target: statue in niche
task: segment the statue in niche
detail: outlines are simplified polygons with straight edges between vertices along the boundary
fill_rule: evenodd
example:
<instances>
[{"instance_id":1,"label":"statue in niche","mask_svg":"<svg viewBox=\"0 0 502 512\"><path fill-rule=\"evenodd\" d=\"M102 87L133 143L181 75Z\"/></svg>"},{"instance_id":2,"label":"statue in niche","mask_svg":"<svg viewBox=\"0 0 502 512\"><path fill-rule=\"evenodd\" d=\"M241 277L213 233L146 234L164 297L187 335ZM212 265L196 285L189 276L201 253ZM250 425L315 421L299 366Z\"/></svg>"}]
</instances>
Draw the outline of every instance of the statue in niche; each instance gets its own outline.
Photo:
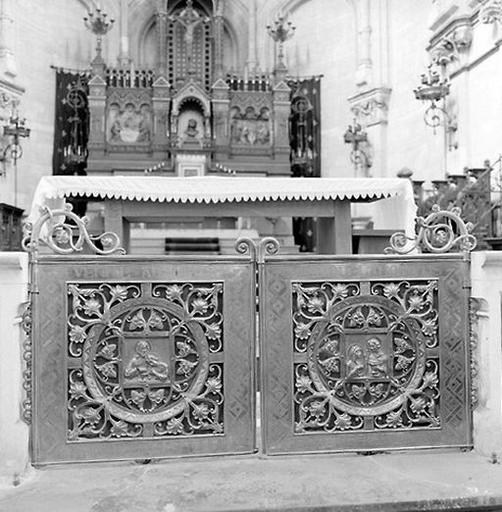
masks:
<instances>
[{"instance_id":1,"label":"statue in niche","mask_svg":"<svg viewBox=\"0 0 502 512\"><path fill-rule=\"evenodd\" d=\"M153 351L149 342L145 340L141 340L136 343L135 353L127 365L124 371L124 376L126 381L139 380L147 383L164 382L168 380L169 369L168 364L162 362L157 354Z\"/></svg>"},{"instance_id":2,"label":"statue in niche","mask_svg":"<svg viewBox=\"0 0 502 512\"><path fill-rule=\"evenodd\" d=\"M178 133L180 143L189 142L187 143L192 143L196 142L201 143L205 135L204 131L205 127L204 118L200 111L199 111L194 108L186 108L181 112L177 121L176 133Z\"/></svg>"},{"instance_id":3,"label":"statue in niche","mask_svg":"<svg viewBox=\"0 0 502 512\"><path fill-rule=\"evenodd\" d=\"M193 118L190 118L187 123L187 127L184 133L186 137L191 139L195 138L199 135L199 131L197 128L197 120Z\"/></svg>"}]
</instances>

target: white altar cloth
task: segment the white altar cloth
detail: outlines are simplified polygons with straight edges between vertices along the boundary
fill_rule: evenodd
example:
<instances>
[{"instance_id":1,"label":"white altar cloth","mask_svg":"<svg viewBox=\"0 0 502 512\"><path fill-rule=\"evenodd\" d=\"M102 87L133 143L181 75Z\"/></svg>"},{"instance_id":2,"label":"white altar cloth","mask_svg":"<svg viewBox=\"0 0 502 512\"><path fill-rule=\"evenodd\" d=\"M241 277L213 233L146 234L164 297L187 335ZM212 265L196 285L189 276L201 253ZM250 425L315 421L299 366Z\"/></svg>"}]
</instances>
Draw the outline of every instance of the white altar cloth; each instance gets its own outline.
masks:
<instances>
[{"instance_id":1,"label":"white altar cloth","mask_svg":"<svg viewBox=\"0 0 502 512\"><path fill-rule=\"evenodd\" d=\"M412 187L409 180L393 178L300 178L278 177L196 177L184 178L176 177L108 176L104 177L86 176L49 176L41 179L35 192L29 220L34 221L40 214L40 209L46 206L54 209L62 206L64 197L74 196L137 201L189 203L216 203L249 201L256 202L283 200L343 200L358 201L384 199L379 217L383 219L379 224L389 224L375 227L403 229L409 234L413 234L416 208L413 199Z\"/></svg>"}]
</instances>

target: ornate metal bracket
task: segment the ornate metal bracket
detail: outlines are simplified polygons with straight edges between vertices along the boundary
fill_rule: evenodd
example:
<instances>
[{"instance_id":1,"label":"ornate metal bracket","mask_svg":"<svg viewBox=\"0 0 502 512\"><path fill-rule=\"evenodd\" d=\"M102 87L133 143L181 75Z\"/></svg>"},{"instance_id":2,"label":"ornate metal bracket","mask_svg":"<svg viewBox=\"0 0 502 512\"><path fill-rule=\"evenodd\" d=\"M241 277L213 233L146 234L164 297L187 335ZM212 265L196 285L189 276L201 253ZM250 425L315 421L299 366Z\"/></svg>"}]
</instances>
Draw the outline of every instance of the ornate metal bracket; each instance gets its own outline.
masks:
<instances>
[{"instance_id":1,"label":"ornate metal bracket","mask_svg":"<svg viewBox=\"0 0 502 512\"><path fill-rule=\"evenodd\" d=\"M73 213L71 204L65 204L63 209L51 210L47 207L43 208L41 216L34 224L28 223L24 225L25 236L23 240L23 248L32 255L37 253L40 244L47 245L55 254L69 254L81 252L86 246L95 254L104 255L125 254L125 250L122 248L119 236L112 232L106 232L98 236L91 236L87 229L89 219L85 216L81 218ZM71 225L68 220L73 222Z\"/></svg>"},{"instance_id":2,"label":"ornate metal bracket","mask_svg":"<svg viewBox=\"0 0 502 512\"><path fill-rule=\"evenodd\" d=\"M470 252L476 247L477 241L475 237L470 233L473 228L473 224L469 222L466 224L460 216L461 212L460 208L454 207L448 210L441 210L437 204L432 207L432 213L425 217L418 217L416 221L418 228L418 233L415 238L408 237L403 233L394 233L390 239L390 247L387 247L384 252L390 254L408 254L414 251L434 253L446 253L452 251L453 249L465 252Z\"/></svg>"},{"instance_id":3,"label":"ornate metal bracket","mask_svg":"<svg viewBox=\"0 0 502 512\"><path fill-rule=\"evenodd\" d=\"M234 245L236 252L243 255L249 254L253 260L259 264L263 264L267 256L276 255L279 251L280 245L276 238L270 237L266 237L256 242L255 240L247 237L242 237L237 239Z\"/></svg>"},{"instance_id":4,"label":"ornate metal bracket","mask_svg":"<svg viewBox=\"0 0 502 512\"><path fill-rule=\"evenodd\" d=\"M31 424L32 416L32 314L31 301L22 305L24 308L21 318L21 326L25 334L25 337L22 346L22 356L24 364L23 374L23 384L22 384L25 396L21 406L21 416L24 422L29 425Z\"/></svg>"}]
</instances>

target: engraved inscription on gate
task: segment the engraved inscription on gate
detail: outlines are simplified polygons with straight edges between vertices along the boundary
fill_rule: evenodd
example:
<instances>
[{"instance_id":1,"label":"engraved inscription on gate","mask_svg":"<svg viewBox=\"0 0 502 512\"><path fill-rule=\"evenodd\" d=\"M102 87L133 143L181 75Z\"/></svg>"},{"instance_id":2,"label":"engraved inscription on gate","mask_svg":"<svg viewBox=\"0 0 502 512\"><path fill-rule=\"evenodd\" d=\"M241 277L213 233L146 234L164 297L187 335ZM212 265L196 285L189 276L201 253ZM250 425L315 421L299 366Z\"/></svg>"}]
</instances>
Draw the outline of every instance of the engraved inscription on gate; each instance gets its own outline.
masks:
<instances>
[{"instance_id":1,"label":"engraved inscription on gate","mask_svg":"<svg viewBox=\"0 0 502 512\"><path fill-rule=\"evenodd\" d=\"M434 279L418 279L408 281L294 282L292 290L294 359L294 433L299 435L308 433L424 429L441 429L441 412L438 333L438 281Z\"/></svg>"},{"instance_id":2,"label":"engraved inscription on gate","mask_svg":"<svg viewBox=\"0 0 502 512\"><path fill-rule=\"evenodd\" d=\"M67 283L68 301L67 332L67 401L68 419L67 442L113 439L154 438L170 436L218 435L224 434L223 396L223 282L140 282L80 283Z\"/></svg>"}]
</instances>

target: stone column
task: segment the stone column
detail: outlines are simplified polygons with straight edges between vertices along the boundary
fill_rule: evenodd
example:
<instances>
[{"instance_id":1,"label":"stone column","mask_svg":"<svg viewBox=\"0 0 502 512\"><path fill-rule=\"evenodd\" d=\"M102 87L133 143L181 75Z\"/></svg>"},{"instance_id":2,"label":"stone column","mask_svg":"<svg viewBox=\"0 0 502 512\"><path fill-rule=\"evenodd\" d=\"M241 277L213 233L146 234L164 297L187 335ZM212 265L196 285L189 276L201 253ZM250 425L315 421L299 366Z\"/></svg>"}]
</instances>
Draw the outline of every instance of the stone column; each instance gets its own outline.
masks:
<instances>
[{"instance_id":1,"label":"stone column","mask_svg":"<svg viewBox=\"0 0 502 512\"><path fill-rule=\"evenodd\" d=\"M372 71L371 46L371 34L372 30L371 25L371 21L370 0L358 0L358 3L356 7L358 32L358 63L356 75L356 84L359 88L370 84L372 79L371 75Z\"/></svg>"},{"instance_id":2,"label":"stone column","mask_svg":"<svg viewBox=\"0 0 502 512\"><path fill-rule=\"evenodd\" d=\"M215 10L215 14L213 20L214 48L214 73L213 80L215 81L220 78L223 78L224 74L223 59L223 43L224 21L223 15L224 7L224 0L219 0L216 5Z\"/></svg>"},{"instance_id":3,"label":"stone column","mask_svg":"<svg viewBox=\"0 0 502 512\"><path fill-rule=\"evenodd\" d=\"M13 11L13 0L0 0L0 72L10 78L17 76L17 67L13 50L15 42Z\"/></svg>"},{"instance_id":4,"label":"stone column","mask_svg":"<svg viewBox=\"0 0 502 512\"><path fill-rule=\"evenodd\" d=\"M129 13L128 0L120 0L120 19L119 28L120 46L120 50L118 60L119 66L124 68L128 67L130 63L129 46L129 36L128 29Z\"/></svg>"},{"instance_id":5,"label":"stone column","mask_svg":"<svg viewBox=\"0 0 502 512\"><path fill-rule=\"evenodd\" d=\"M256 0L249 0L249 17L248 40L248 48L247 71L250 73L255 72L257 65L257 30L256 11L257 7L256 4Z\"/></svg>"},{"instance_id":6,"label":"stone column","mask_svg":"<svg viewBox=\"0 0 502 512\"><path fill-rule=\"evenodd\" d=\"M160 75L166 77L167 75L167 17L166 2L161 0L157 2L156 24L157 28L158 48L158 67Z\"/></svg>"}]
</instances>

